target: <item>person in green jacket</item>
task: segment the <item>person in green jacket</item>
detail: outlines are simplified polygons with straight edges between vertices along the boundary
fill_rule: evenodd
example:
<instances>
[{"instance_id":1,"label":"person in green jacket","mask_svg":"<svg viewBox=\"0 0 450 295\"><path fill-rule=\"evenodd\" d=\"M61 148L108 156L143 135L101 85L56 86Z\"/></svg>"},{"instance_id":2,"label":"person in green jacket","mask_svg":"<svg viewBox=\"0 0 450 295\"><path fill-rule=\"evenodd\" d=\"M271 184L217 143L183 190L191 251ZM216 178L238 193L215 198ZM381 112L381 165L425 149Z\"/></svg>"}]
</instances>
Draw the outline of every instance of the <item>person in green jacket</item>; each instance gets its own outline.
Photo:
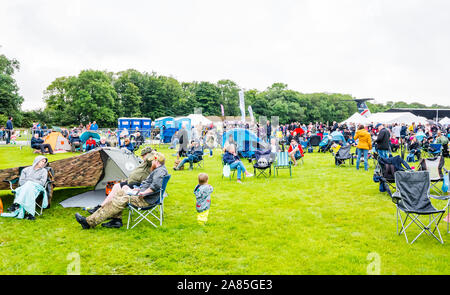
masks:
<instances>
[{"instance_id":1,"label":"person in green jacket","mask_svg":"<svg viewBox=\"0 0 450 295\"><path fill-rule=\"evenodd\" d=\"M134 170L133 170L127 180L124 180L119 183L114 184L110 192L101 205L99 205L87 211L91 214L95 212L114 197L114 195L126 185L127 186L132 187L136 185L140 185L142 181L144 181L149 175L151 171L152 164L152 160L153 160L156 153L151 147L145 147L141 152L141 157L144 161Z\"/></svg>"}]
</instances>

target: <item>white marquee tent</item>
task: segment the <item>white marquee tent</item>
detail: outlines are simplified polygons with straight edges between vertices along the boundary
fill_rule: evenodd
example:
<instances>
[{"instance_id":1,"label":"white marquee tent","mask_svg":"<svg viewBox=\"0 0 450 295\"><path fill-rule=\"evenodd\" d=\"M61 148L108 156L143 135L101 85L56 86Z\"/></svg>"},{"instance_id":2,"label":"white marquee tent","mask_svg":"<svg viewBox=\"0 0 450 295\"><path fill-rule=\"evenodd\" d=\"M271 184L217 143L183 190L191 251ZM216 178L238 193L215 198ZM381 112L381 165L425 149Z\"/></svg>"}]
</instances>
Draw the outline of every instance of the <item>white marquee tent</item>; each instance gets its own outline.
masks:
<instances>
[{"instance_id":1,"label":"white marquee tent","mask_svg":"<svg viewBox=\"0 0 450 295\"><path fill-rule=\"evenodd\" d=\"M358 113L353 114L353 115L342 123L357 123L366 124L371 123L378 124L376 123L391 124L397 123L399 124L404 123L408 125L414 123L419 124L417 123L427 124L427 119L424 117L417 116L409 112L384 112L380 113L375 113L366 118L362 116Z\"/></svg>"},{"instance_id":2,"label":"white marquee tent","mask_svg":"<svg viewBox=\"0 0 450 295\"><path fill-rule=\"evenodd\" d=\"M442 125L450 125L450 118L446 117L445 117L438 122Z\"/></svg>"},{"instance_id":3,"label":"white marquee tent","mask_svg":"<svg viewBox=\"0 0 450 295\"><path fill-rule=\"evenodd\" d=\"M190 119L191 119L191 126L196 126L200 124L204 125L208 125L212 123L212 121L208 119L204 116L200 114L191 114L186 117Z\"/></svg>"}]
</instances>

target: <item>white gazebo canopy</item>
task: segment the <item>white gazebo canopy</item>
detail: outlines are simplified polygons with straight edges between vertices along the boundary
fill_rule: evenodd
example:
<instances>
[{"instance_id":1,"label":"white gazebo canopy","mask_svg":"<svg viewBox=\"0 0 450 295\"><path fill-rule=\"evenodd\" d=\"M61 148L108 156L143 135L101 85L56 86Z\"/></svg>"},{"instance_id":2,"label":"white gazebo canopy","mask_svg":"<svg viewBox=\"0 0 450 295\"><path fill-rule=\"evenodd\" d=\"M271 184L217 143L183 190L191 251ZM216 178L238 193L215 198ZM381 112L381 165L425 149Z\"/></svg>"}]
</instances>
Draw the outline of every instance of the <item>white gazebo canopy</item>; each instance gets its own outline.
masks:
<instances>
[{"instance_id":1,"label":"white gazebo canopy","mask_svg":"<svg viewBox=\"0 0 450 295\"><path fill-rule=\"evenodd\" d=\"M375 113L368 117L367 121L375 124L379 123L388 124L392 124L396 123L399 124L404 123L410 125L408 124L416 123L427 124L427 119L423 117L417 116L409 112L383 112L381 113Z\"/></svg>"},{"instance_id":2,"label":"white gazebo canopy","mask_svg":"<svg viewBox=\"0 0 450 295\"><path fill-rule=\"evenodd\" d=\"M200 114L191 114L186 117L190 119L191 119L191 126L196 126L200 124L204 125L208 125L212 123L212 121L208 119L204 116Z\"/></svg>"},{"instance_id":3,"label":"white gazebo canopy","mask_svg":"<svg viewBox=\"0 0 450 295\"><path fill-rule=\"evenodd\" d=\"M445 117L438 122L442 125L450 125L450 118L446 117Z\"/></svg>"},{"instance_id":4,"label":"white gazebo canopy","mask_svg":"<svg viewBox=\"0 0 450 295\"><path fill-rule=\"evenodd\" d=\"M354 114L344 121L340 123L347 123L345 124L352 123L361 124L365 124L370 123L368 122L366 117L362 116L357 112L354 113Z\"/></svg>"}]
</instances>

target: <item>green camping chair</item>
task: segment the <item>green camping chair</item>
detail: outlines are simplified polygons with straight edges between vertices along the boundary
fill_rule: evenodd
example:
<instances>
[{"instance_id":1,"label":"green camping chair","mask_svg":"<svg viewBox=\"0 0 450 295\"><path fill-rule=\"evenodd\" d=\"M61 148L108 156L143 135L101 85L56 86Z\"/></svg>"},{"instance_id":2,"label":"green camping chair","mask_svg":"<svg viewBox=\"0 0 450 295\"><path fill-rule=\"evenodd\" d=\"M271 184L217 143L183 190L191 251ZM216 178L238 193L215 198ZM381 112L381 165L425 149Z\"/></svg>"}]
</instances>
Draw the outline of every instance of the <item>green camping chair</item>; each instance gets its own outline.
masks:
<instances>
[{"instance_id":1,"label":"green camping chair","mask_svg":"<svg viewBox=\"0 0 450 295\"><path fill-rule=\"evenodd\" d=\"M292 176L292 163L289 158L289 155L287 151L283 151L285 152L278 152L274 166L275 171L275 175L278 176L278 170L281 169L289 169L290 175L291 178Z\"/></svg>"}]
</instances>

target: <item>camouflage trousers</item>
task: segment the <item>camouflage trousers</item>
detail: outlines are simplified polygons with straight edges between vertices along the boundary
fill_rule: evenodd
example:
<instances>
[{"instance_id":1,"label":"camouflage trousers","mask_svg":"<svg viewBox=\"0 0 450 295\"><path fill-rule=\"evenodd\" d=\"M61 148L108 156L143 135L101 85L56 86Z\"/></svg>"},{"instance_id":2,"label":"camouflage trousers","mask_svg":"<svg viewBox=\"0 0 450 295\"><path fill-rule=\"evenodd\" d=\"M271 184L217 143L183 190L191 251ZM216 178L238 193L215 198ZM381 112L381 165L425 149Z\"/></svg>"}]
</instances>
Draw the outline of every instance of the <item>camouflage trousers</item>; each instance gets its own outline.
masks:
<instances>
[{"instance_id":1,"label":"camouflage trousers","mask_svg":"<svg viewBox=\"0 0 450 295\"><path fill-rule=\"evenodd\" d=\"M129 202L134 205L140 207L145 207L150 205L140 196L132 196L125 194L124 190L119 190L112 199L90 216L86 218L87 223L92 227L94 227L106 220L110 218L115 218L122 219L122 212L127 206Z\"/></svg>"}]
</instances>

